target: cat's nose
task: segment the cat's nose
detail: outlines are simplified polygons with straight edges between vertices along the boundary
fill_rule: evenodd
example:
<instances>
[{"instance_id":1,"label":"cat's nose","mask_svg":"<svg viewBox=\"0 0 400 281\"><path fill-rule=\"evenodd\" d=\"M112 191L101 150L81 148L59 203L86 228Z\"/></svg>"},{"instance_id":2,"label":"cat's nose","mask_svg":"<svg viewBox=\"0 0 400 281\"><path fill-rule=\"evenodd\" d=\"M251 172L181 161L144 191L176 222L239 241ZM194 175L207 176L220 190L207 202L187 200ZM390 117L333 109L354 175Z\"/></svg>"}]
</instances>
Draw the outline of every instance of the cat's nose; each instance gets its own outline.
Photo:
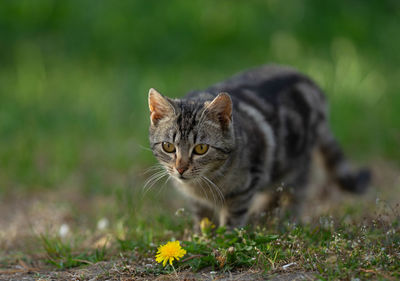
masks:
<instances>
[{"instance_id":1,"label":"cat's nose","mask_svg":"<svg viewBox=\"0 0 400 281\"><path fill-rule=\"evenodd\" d=\"M179 174L183 175L182 174L188 169L184 167L183 167L179 167L175 169L179 172Z\"/></svg>"}]
</instances>

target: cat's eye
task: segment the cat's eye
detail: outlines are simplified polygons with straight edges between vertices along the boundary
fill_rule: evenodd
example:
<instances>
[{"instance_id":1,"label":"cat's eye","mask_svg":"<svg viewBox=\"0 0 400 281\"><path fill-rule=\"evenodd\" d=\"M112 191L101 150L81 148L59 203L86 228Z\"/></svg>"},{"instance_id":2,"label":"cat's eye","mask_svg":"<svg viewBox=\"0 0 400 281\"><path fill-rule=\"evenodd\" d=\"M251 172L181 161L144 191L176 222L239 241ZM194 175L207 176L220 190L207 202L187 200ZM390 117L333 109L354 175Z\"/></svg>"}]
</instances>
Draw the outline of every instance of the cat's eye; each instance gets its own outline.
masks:
<instances>
[{"instance_id":1,"label":"cat's eye","mask_svg":"<svg viewBox=\"0 0 400 281\"><path fill-rule=\"evenodd\" d=\"M199 144L195 146L193 152L194 150L194 153L198 155L202 155L206 153L208 151L209 145L205 144Z\"/></svg>"},{"instance_id":2,"label":"cat's eye","mask_svg":"<svg viewBox=\"0 0 400 281\"><path fill-rule=\"evenodd\" d=\"M172 153L176 151L174 150L176 150L174 145L171 143L167 142L163 142L162 145L163 150L168 153Z\"/></svg>"}]
</instances>

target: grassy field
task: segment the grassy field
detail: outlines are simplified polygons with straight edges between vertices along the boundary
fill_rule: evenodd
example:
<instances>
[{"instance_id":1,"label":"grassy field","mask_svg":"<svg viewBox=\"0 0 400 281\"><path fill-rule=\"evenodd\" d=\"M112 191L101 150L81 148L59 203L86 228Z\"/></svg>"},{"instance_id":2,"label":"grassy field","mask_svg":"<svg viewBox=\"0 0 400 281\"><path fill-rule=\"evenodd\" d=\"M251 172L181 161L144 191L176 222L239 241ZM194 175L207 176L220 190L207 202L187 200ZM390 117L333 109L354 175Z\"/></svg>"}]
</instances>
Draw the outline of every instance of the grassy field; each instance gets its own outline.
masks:
<instances>
[{"instance_id":1,"label":"grassy field","mask_svg":"<svg viewBox=\"0 0 400 281\"><path fill-rule=\"evenodd\" d=\"M139 275L167 273L174 275L173 269L154 265L154 256L158 245L178 238L193 258L177 264L177 271L191 272L201 269L221 273L249 268L271 274L286 272L281 267L295 262L287 270L311 272L324 279L379 278L384 279L399 278L399 228L397 202L400 185L398 177L400 160L400 95L400 52L400 4L393 0L360 2L355 0L343 2L254 0L248 1L190 1L176 0L153 3L142 1L25 1L0 1L0 267L9 270L16 267L52 270L71 268L103 260L117 264L121 274ZM227 233L220 229L216 233L194 236L186 210L180 218L173 213L186 205L168 185L156 185L149 193L143 194L146 170L156 162L148 148L147 134L148 122L147 90L152 86L168 96L177 97L192 89L201 89L241 70L270 62L290 65L311 76L325 91L330 101L332 126L347 153L357 163L372 166L378 179L365 199L336 197L330 209L324 200L318 205L322 208L305 225L297 226L271 221L263 228Z\"/></svg>"}]
</instances>

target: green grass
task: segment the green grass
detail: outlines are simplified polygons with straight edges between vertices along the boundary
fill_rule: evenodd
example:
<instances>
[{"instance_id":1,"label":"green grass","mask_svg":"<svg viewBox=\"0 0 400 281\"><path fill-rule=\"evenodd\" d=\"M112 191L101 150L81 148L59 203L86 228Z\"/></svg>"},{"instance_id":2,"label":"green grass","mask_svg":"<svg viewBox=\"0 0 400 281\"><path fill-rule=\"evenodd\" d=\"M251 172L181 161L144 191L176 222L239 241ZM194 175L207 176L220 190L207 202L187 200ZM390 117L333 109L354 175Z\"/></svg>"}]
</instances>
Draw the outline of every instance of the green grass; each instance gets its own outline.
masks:
<instances>
[{"instance_id":1,"label":"green grass","mask_svg":"<svg viewBox=\"0 0 400 281\"><path fill-rule=\"evenodd\" d=\"M258 226L235 230L230 232L223 228L216 229L211 227L199 234L192 231L193 227L190 212L175 209L182 206L182 202L176 199L176 194L167 185L164 190L159 186L145 195L140 191L127 187L116 188L105 202L95 204L90 200L102 200L100 194L84 200L76 199L63 207L67 209L67 221L71 231L65 236L60 236L56 228L31 240L26 241L30 246L26 249L19 249L19 253L7 252L0 260L0 264L6 268L12 266L20 260L46 271L58 270L62 275L64 270L80 268L90 273L90 266L100 261L113 264L111 268L101 264L102 269L101 273L105 276L141 276L148 279L163 274L174 276L176 271L183 276L184 272L216 272L217 275L230 272L247 271L264 273L266 276L277 275L287 272L310 272L322 280L332 280L358 278L363 279L394 280L400 277L400 265L398 256L400 247L400 210L393 195L393 189L400 186L386 186L382 184L380 191L383 198L390 196L391 202L367 197L361 203L359 198L348 198L344 196L341 204L336 203L336 209L321 215L315 215L310 222L296 225L270 217ZM158 247L172 240L179 240L187 253L180 261L174 262L174 268L156 263L155 256ZM106 229L99 229L95 226L100 218L107 218L110 222ZM53 207L52 212L58 214L58 209ZM65 202L61 195L57 202ZM82 277L83 281L91 278ZM82 207L88 211L82 212Z\"/></svg>"},{"instance_id":2,"label":"green grass","mask_svg":"<svg viewBox=\"0 0 400 281\"><path fill-rule=\"evenodd\" d=\"M190 223L185 215L171 219L170 216L160 215L154 219L163 226L163 231L154 226L150 227L138 222L124 221L129 233L122 234L115 229L110 230L118 238L113 240L106 256L105 248L96 250L80 249L75 255L70 243L63 242L58 238L47 238L42 235L42 244L47 256L46 261L62 269L74 267L99 261L123 257L127 258L126 267L141 263L145 259L146 267L138 265L135 270L149 276L185 271L196 272L205 268L209 271L226 272L250 269L272 274L301 271L312 272L322 280L332 280L358 278L394 279L400 277L400 261L398 257L400 245L400 234L399 208L391 209L384 203L379 203L385 211L374 217L366 218L358 222L349 222L345 219L322 216L318 222L301 225L297 225L272 220L267 225L229 231L224 228L213 229L209 228L198 234L192 232ZM171 240L178 239L187 253L181 260L174 262L174 268L169 265L165 267L155 262L157 247Z\"/></svg>"},{"instance_id":3,"label":"green grass","mask_svg":"<svg viewBox=\"0 0 400 281\"><path fill-rule=\"evenodd\" d=\"M42 244L45 251L47 255L46 260L49 264L53 265L61 269L71 268L83 265L92 264L101 261L105 259L106 252L105 247L97 249L91 251L79 249L73 249L71 246L71 241L63 241L59 237L55 237L51 238L45 235L41 235Z\"/></svg>"}]
</instances>

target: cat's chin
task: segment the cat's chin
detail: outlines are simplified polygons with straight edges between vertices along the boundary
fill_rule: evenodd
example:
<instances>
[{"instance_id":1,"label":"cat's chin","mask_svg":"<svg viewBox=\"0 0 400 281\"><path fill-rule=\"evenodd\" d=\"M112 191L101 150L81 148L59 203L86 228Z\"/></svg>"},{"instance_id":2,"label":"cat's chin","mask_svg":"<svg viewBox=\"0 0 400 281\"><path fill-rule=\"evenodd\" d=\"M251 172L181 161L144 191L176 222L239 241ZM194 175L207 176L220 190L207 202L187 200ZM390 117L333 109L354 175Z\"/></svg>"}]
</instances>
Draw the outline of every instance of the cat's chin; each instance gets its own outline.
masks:
<instances>
[{"instance_id":1,"label":"cat's chin","mask_svg":"<svg viewBox=\"0 0 400 281\"><path fill-rule=\"evenodd\" d=\"M179 175L180 176L174 175L173 175L173 178L178 182L182 184L189 184L195 182L195 179L197 178L185 176Z\"/></svg>"},{"instance_id":2,"label":"cat's chin","mask_svg":"<svg viewBox=\"0 0 400 281\"><path fill-rule=\"evenodd\" d=\"M186 183L190 182L194 180L194 178L192 178L181 176L174 176L174 177L177 181Z\"/></svg>"}]
</instances>

